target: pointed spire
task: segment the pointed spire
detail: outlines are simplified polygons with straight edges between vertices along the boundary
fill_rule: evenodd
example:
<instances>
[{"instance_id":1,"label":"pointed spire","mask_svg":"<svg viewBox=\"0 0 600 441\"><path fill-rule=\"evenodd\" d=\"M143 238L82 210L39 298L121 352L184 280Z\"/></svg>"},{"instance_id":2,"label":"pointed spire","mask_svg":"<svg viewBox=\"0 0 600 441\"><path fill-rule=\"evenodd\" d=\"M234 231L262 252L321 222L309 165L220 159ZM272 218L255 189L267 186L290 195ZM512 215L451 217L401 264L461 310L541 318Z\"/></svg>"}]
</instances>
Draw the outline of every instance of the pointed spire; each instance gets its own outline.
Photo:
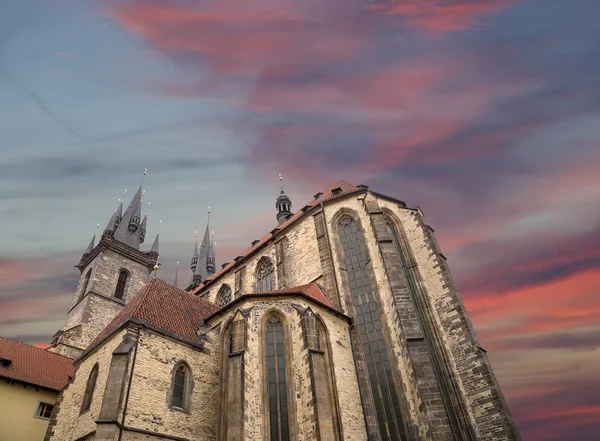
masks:
<instances>
[{"instance_id":1,"label":"pointed spire","mask_svg":"<svg viewBox=\"0 0 600 441\"><path fill-rule=\"evenodd\" d=\"M280 194L276 201L277 216L276 216L279 226L292 216L291 207L292 207L292 203L289 197L285 194L282 181L283 181L282 175L279 173L280 187Z\"/></svg>"},{"instance_id":2,"label":"pointed spire","mask_svg":"<svg viewBox=\"0 0 600 441\"><path fill-rule=\"evenodd\" d=\"M176 269L175 276L173 284L176 287L178 287L178 277L179 261L177 261L176 264Z\"/></svg>"},{"instance_id":3,"label":"pointed spire","mask_svg":"<svg viewBox=\"0 0 600 441\"><path fill-rule=\"evenodd\" d=\"M159 252L159 233L157 233L150 252L160 253Z\"/></svg>"},{"instance_id":4,"label":"pointed spire","mask_svg":"<svg viewBox=\"0 0 600 441\"><path fill-rule=\"evenodd\" d=\"M211 265L209 254L211 253L212 245L210 239L210 234L209 225L207 224L205 232L201 243L199 248L198 267L196 271L197 274L201 275L202 280L206 280L211 273L209 272L209 268L214 268L214 260Z\"/></svg>"},{"instance_id":5,"label":"pointed spire","mask_svg":"<svg viewBox=\"0 0 600 441\"><path fill-rule=\"evenodd\" d=\"M84 253L84 255L89 254L93 249L94 248L96 235L94 235L91 240L89 244Z\"/></svg>"},{"instance_id":6,"label":"pointed spire","mask_svg":"<svg viewBox=\"0 0 600 441\"><path fill-rule=\"evenodd\" d=\"M141 207L142 187L139 188L131 202L125 211L114 234L114 238L119 241L136 249L139 249L140 241L140 232L139 230L141 214Z\"/></svg>"},{"instance_id":7,"label":"pointed spire","mask_svg":"<svg viewBox=\"0 0 600 441\"><path fill-rule=\"evenodd\" d=\"M193 275L194 273L195 275L196 266L197 268L198 258L198 250L199 246L198 241L198 231L196 231L195 242L195 243L191 260L191 264L190 267Z\"/></svg>"},{"instance_id":8,"label":"pointed spire","mask_svg":"<svg viewBox=\"0 0 600 441\"><path fill-rule=\"evenodd\" d=\"M140 231L139 238L140 244L144 242L145 238L146 231L147 215L145 215L140 226Z\"/></svg>"}]
</instances>

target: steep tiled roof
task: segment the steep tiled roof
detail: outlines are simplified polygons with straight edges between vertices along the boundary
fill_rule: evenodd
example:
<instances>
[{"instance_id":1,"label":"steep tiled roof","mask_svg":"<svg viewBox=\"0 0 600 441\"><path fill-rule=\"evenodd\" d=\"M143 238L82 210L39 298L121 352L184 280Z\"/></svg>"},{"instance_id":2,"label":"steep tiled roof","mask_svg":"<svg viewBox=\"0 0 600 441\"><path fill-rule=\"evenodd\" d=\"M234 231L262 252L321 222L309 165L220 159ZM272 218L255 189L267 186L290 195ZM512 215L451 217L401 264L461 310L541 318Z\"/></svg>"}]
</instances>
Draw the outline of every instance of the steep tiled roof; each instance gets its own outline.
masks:
<instances>
[{"instance_id":1,"label":"steep tiled roof","mask_svg":"<svg viewBox=\"0 0 600 441\"><path fill-rule=\"evenodd\" d=\"M69 377L73 377L74 369L72 359L27 344L2 337L0 337L0 358L11 361L10 367L4 367L0 366L0 377L6 378L34 385L53 390L59 391L69 383Z\"/></svg>"},{"instance_id":2,"label":"steep tiled roof","mask_svg":"<svg viewBox=\"0 0 600 441\"><path fill-rule=\"evenodd\" d=\"M307 203L303 208L307 207L311 208L315 206L333 199L336 199L359 190L357 186L340 179L337 183L326 189L316 198ZM212 275L191 292L196 294L209 282L215 279L231 268L238 262L234 259ZM237 257L245 257L261 246L274 236L272 233L268 233ZM277 230L282 230L293 223L304 214L305 210L301 209L293 214L287 221L277 227Z\"/></svg>"},{"instance_id":3,"label":"steep tiled roof","mask_svg":"<svg viewBox=\"0 0 600 441\"><path fill-rule=\"evenodd\" d=\"M332 304L318 285L317 283L313 282L308 284L299 286L265 292L251 293L254 294L275 295L280 294L295 294L300 293L305 295L311 298L317 302L321 304L330 308L335 309Z\"/></svg>"},{"instance_id":4,"label":"steep tiled roof","mask_svg":"<svg viewBox=\"0 0 600 441\"><path fill-rule=\"evenodd\" d=\"M114 330L130 319L135 319L194 343L196 338L194 330L203 324L205 318L218 310L215 305L176 287L160 279L155 278L146 284L131 300L128 304L90 344L88 350Z\"/></svg>"}]
</instances>

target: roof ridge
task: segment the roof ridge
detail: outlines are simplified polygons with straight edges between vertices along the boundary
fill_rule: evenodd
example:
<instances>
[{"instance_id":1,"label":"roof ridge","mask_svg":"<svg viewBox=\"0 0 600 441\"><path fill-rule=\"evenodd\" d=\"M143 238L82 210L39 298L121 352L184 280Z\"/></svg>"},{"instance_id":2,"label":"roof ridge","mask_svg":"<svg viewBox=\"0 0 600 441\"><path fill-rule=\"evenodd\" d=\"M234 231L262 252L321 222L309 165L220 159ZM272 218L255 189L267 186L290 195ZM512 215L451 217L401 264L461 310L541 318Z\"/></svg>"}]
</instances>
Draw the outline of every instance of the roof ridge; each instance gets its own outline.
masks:
<instances>
[{"instance_id":1,"label":"roof ridge","mask_svg":"<svg viewBox=\"0 0 600 441\"><path fill-rule=\"evenodd\" d=\"M47 350L47 348L39 348L31 344L27 343L7 337L1 336L0 335L0 339L8 340L15 343L44 352L45 353L53 354L57 356L63 357L63 358L72 360L71 358L64 355L52 352Z\"/></svg>"}]
</instances>

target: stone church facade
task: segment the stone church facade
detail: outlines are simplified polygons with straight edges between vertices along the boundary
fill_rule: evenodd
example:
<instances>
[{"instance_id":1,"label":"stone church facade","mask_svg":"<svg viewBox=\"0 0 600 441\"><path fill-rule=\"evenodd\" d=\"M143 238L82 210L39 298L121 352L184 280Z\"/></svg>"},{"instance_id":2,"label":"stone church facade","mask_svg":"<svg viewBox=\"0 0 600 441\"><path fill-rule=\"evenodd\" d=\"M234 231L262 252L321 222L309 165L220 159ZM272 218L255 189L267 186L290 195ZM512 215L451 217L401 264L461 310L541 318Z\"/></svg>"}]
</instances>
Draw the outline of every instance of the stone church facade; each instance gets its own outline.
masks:
<instances>
[{"instance_id":1,"label":"stone church facade","mask_svg":"<svg viewBox=\"0 0 600 441\"><path fill-rule=\"evenodd\" d=\"M97 246L93 238L78 267L82 276L64 328L55 335L51 350L74 358L75 374L54 408L46 437L47 441L195 440L450 441L511 441L520 439L484 349L480 346L445 259L420 209L407 207L403 201L340 180L294 213L283 187L276 203L278 226L218 270L215 266L214 249L208 226L201 244L195 243L191 263L192 277L186 290L151 276L159 261L158 235L149 252L139 251L145 235L145 218L141 221L141 188L123 215L121 207L114 213Z\"/></svg>"}]
</instances>

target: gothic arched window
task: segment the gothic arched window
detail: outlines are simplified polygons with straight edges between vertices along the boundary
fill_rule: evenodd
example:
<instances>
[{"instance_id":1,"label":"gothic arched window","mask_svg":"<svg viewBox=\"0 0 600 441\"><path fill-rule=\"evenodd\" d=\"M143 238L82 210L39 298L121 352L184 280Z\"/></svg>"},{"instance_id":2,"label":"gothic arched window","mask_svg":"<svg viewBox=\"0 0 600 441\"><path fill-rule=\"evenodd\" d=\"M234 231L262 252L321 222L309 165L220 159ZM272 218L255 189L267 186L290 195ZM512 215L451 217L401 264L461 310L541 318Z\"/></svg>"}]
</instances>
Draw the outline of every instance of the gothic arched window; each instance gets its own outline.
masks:
<instances>
[{"instance_id":1,"label":"gothic arched window","mask_svg":"<svg viewBox=\"0 0 600 441\"><path fill-rule=\"evenodd\" d=\"M83 285L81 292L79 296L79 300L82 299L86 292L89 282L91 275L92 269L90 268L86 273Z\"/></svg>"},{"instance_id":2,"label":"gothic arched window","mask_svg":"<svg viewBox=\"0 0 600 441\"><path fill-rule=\"evenodd\" d=\"M97 362L93 367L88 378L85 391L80 413L86 413L90 408L97 380L99 366Z\"/></svg>"},{"instance_id":3,"label":"gothic arched window","mask_svg":"<svg viewBox=\"0 0 600 441\"><path fill-rule=\"evenodd\" d=\"M399 440L404 438L404 429L400 412L400 401L394 385L391 363L388 355L389 351L383 333L382 324L368 270L364 240L360 226L356 220L348 215L344 215L338 222L338 232L343 251L347 277L349 282L351 298L356 312L356 321L361 348L365 358L368 377L368 385L372 392L378 424L383 439Z\"/></svg>"},{"instance_id":4,"label":"gothic arched window","mask_svg":"<svg viewBox=\"0 0 600 441\"><path fill-rule=\"evenodd\" d=\"M267 319L266 328L266 355L267 379L268 414L270 441L289 441L290 437L289 423L288 400L286 370L286 362L284 336L283 325L280 319L277 315L273 315Z\"/></svg>"},{"instance_id":5,"label":"gothic arched window","mask_svg":"<svg viewBox=\"0 0 600 441\"><path fill-rule=\"evenodd\" d=\"M217 295L216 301L216 305L220 308L224 307L225 306L231 302L232 298L232 291L230 286L226 284L224 284L220 289Z\"/></svg>"},{"instance_id":6,"label":"gothic arched window","mask_svg":"<svg viewBox=\"0 0 600 441\"><path fill-rule=\"evenodd\" d=\"M266 292L271 291L275 289L275 276L273 263L267 258L263 258L260 262L256 271L256 292Z\"/></svg>"},{"instance_id":7,"label":"gothic arched window","mask_svg":"<svg viewBox=\"0 0 600 441\"><path fill-rule=\"evenodd\" d=\"M189 407L189 403L191 394L191 371L185 362L179 362L174 368L172 381L170 403L171 407L187 411Z\"/></svg>"},{"instance_id":8,"label":"gothic arched window","mask_svg":"<svg viewBox=\"0 0 600 441\"><path fill-rule=\"evenodd\" d=\"M115 298L122 299L124 294L125 287L127 279L128 279L129 273L127 270L122 269L119 274L119 275L116 288L114 295Z\"/></svg>"}]
</instances>

